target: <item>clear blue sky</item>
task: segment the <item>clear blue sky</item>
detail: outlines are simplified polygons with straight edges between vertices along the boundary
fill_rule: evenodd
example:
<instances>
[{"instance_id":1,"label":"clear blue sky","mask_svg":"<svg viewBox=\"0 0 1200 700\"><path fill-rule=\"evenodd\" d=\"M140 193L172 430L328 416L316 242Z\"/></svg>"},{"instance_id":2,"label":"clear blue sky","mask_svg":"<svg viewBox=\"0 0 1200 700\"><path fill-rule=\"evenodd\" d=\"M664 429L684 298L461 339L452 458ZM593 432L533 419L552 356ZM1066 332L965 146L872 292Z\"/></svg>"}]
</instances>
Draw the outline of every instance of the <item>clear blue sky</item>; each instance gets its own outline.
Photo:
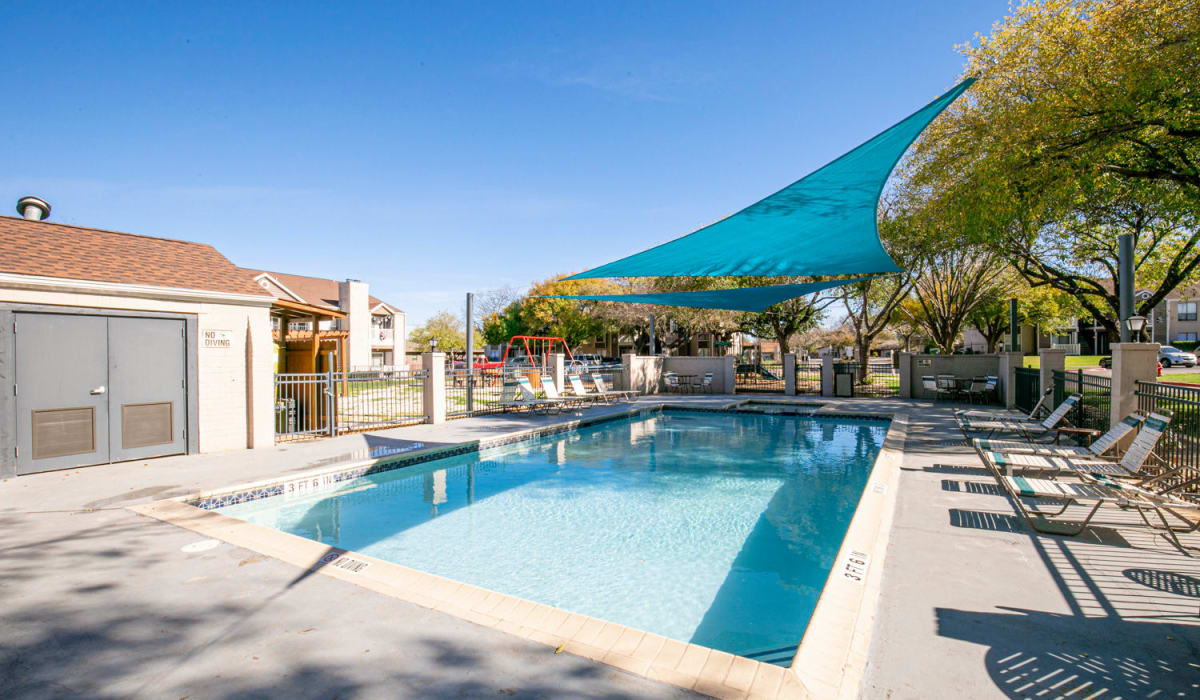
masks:
<instances>
[{"instance_id":1,"label":"clear blue sky","mask_svg":"<svg viewBox=\"0 0 1200 700\"><path fill-rule=\"evenodd\" d=\"M241 266L368 281L374 294L407 310L412 326L441 309L461 311L463 292L515 285L593 266L689 232L784 186L901 118L954 83L963 63L953 46L989 29L1007 10L1007 0L735 3L311 3L128 3L18 2L4 2L0 70L6 82L0 109L0 204L12 215L18 196L35 193L51 202L56 221L210 243Z\"/></svg>"}]
</instances>

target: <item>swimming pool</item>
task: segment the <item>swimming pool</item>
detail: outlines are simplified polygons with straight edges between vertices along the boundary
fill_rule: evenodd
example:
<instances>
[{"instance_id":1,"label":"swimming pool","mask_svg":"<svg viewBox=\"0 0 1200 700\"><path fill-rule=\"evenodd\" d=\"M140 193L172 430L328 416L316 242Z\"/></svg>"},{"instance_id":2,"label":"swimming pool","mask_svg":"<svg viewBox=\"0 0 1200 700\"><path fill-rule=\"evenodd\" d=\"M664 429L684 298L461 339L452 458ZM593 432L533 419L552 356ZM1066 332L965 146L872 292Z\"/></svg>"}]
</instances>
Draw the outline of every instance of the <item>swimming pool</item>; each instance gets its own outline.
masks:
<instances>
[{"instance_id":1,"label":"swimming pool","mask_svg":"<svg viewBox=\"0 0 1200 700\"><path fill-rule=\"evenodd\" d=\"M350 480L333 489L299 497L278 496L222 507L220 513L485 588L766 662L787 664L801 639L886 434L887 421L666 410L661 413L605 423L565 433Z\"/></svg>"}]
</instances>

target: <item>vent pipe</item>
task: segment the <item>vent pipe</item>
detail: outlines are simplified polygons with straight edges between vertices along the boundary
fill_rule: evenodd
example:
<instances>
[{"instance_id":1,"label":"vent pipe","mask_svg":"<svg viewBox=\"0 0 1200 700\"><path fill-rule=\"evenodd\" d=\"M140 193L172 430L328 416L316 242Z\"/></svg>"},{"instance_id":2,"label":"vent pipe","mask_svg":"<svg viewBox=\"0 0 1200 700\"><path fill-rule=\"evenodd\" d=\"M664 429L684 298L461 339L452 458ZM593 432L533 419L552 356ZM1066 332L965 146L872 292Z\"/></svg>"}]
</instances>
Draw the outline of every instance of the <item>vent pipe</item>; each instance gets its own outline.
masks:
<instances>
[{"instance_id":1,"label":"vent pipe","mask_svg":"<svg viewBox=\"0 0 1200 700\"><path fill-rule=\"evenodd\" d=\"M27 220L40 221L45 219L49 216L51 209L50 205L45 200L32 196L25 196L18 200L17 205L17 210L20 215Z\"/></svg>"}]
</instances>

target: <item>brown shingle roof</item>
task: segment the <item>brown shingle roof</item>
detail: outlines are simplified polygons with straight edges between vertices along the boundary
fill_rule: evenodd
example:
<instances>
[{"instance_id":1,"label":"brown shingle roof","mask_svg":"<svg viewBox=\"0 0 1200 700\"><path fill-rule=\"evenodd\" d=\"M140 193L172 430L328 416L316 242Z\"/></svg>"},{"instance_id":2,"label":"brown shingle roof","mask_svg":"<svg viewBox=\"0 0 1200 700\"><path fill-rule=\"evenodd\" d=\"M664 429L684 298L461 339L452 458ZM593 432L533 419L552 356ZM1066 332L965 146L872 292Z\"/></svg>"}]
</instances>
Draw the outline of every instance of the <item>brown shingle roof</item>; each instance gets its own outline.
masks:
<instances>
[{"instance_id":1,"label":"brown shingle roof","mask_svg":"<svg viewBox=\"0 0 1200 700\"><path fill-rule=\"evenodd\" d=\"M262 296L266 293L211 245L10 217L0 215L0 272L73 279L167 287Z\"/></svg>"},{"instance_id":2,"label":"brown shingle roof","mask_svg":"<svg viewBox=\"0 0 1200 700\"><path fill-rule=\"evenodd\" d=\"M291 291L300 296L306 303L318 306L323 306L335 309L339 308L339 294L338 281L329 279L260 270L242 268L243 272L247 274L250 279L265 272ZM373 296L369 296L369 304L371 309L384 302ZM389 304L392 308L399 309L393 305Z\"/></svg>"}]
</instances>

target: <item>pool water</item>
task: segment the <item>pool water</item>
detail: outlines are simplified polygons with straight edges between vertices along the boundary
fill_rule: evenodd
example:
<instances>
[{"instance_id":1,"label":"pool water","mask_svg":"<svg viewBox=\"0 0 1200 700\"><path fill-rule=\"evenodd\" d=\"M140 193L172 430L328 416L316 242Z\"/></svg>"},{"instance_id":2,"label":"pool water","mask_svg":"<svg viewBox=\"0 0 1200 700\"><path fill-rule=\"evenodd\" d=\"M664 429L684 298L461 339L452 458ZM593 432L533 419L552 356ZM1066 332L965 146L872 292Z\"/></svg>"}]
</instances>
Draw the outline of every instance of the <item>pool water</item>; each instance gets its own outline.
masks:
<instances>
[{"instance_id":1,"label":"pool water","mask_svg":"<svg viewBox=\"0 0 1200 700\"><path fill-rule=\"evenodd\" d=\"M886 421L677 411L667 411L351 480L333 490L295 498L275 497L223 507L221 513L492 590L767 662L788 664L808 622L882 444L888 425Z\"/></svg>"}]
</instances>

